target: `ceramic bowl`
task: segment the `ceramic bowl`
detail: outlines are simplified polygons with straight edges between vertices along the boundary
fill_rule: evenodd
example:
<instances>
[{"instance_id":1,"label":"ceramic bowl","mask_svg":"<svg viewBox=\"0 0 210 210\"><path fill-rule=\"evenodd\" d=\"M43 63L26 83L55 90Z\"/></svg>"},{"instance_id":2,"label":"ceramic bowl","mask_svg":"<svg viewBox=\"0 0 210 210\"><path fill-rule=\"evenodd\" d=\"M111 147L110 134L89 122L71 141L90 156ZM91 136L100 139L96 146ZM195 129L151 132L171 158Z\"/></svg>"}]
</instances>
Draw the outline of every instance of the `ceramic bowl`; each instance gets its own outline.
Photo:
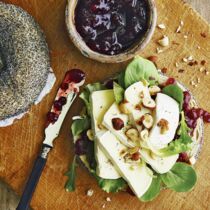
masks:
<instances>
[{"instance_id":1,"label":"ceramic bowl","mask_svg":"<svg viewBox=\"0 0 210 210\"><path fill-rule=\"evenodd\" d=\"M119 54L111 56L112 55L107 55L101 54L90 49L86 44L83 39L77 31L75 25L75 19L74 21L75 13L75 9L77 5L78 0L68 0L68 3L66 9L66 23L68 32L71 39L75 46L80 50L83 55L89 58L105 63L117 63L125 61L130 59L141 52L146 46L150 41L155 30L157 19L157 13L156 6L154 0L148 0L150 11L149 26L145 34L145 36L138 41L129 49Z\"/></svg>"}]
</instances>

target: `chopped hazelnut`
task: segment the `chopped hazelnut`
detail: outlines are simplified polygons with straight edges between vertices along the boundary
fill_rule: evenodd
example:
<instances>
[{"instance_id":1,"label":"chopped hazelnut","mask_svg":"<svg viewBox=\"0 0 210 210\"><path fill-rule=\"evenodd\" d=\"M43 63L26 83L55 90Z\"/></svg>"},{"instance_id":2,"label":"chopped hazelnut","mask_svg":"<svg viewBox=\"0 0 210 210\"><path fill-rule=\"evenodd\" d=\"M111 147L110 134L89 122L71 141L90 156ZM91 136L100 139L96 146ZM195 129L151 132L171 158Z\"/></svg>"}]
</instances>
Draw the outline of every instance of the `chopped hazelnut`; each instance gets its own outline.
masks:
<instances>
[{"instance_id":1,"label":"chopped hazelnut","mask_svg":"<svg viewBox=\"0 0 210 210\"><path fill-rule=\"evenodd\" d=\"M139 140L139 134L138 130L134 128L132 128L128 129L125 133L125 134L131 141L136 142Z\"/></svg>"},{"instance_id":2,"label":"chopped hazelnut","mask_svg":"<svg viewBox=\"0 0 210 210\"><path fill-rule=\"evenodd\" d=\"M87 136L90 141L93 141L94 139L94 135L92 130L90 128L87 132Z\"/></svg>"},{"instance_id":3,"label":"chopped hazelnut","mask_svg":"<svg viewBox=\"0 0 210 210\"><path fill-rule=\"evenodd\" d=\"M112 121L113 128L116 130L121 130L124 126L124 121L122 119L118 118L113 118Z\"/></svg>"},{"instance_id":4,"label":"chopped hazelnut","mask_svg":"<svg viewBox=\"0 0 210 210\"><path fill-rule=\"evenodd\" d=\"M167 74L168 69L165 67L161 69L161 72L165 74L166 72Z\"/></svg>"},{"instance_id":5,"label":"chopped hazelnut","mask_svg":"<svg viewBox=\"0 0 210 210\"><path fill-rule=\"evenodd\" d=\"M144 118L142 122L145 128L149 129L153 126L153 122L154 122L153 118L150 114L146 114L145 113Z\"/></svg>"},{"instance_id":6,"label":"chopped hazelnut","mask_svg":"<svg viewBox=\"0 0 210 210\"><path fill-rule=\"evenodd\" d=\"M150 109L154 109L156 106L156 105L155 101L151 98L145 98L141 101L143 102L143 106Z\"/></svg>"},{"instance_id":7,"label":"chopped hazelnut","mask_svg":"<svg viewBox=\"0 0 210 210\"><path fill-rule=\"evenodd\" d=\"M158 59L158 57L156 56L151 56L147 58L149 59L147 60L153 61L151 62L156 63Z\"/></svg>"},{"instance_id":8,"label":"chopped hazelnut","mask_svg":"<svg viewBox=\"0 0 210 210\"><path fill-rule=\"evenodd\" d=\"M150 95L153 96L160 92L161 92L161 91L160 87L159 87L155 85L154 86L150 86L149 89Z\"/></svg>"},{"instance_id":9,"label":"chopped hazelnut","mask_svg":"<svg viewBox=\"0 0 210 210\"><path fill-rule=\"evenodd\" d=\"M203 60L201 61L201 65L205 66L204 65L207 63L205 62L207 61Z\"/></svg>"},{"instance_id":10,"label":"chopped hazelnut","mask_svg":"<svg viewBox=\"0 0 210 210\"><path fill-rule=\"evenodd\" d=\"M158 25L158 28L163 30L164 29L166 28L164 24L162 23Z\"/></svg>"},{"instance_id":11,"label":"chopped hazelnut","mask_svg":"<svg viewBox=\"0 0 210 210\"><path fill-rule=\"evenodd\" d=\"M168 36L164 35L164 37L157 42L162 46L165 47L169 45L169 40Z\"/></svg>"},{"instance_id":12,"label":"chopped hazelnut","mask_svg":"<svg viewBox=\"0 0 210 210\"><path fill-rule=\"evenodd\" d=\"M169 129L169 122L167 120L163 119L161 119L158 123L157 125L159 126L161 130L161 134L162 134L166 133Z\"/></svg>"}]
</instances>

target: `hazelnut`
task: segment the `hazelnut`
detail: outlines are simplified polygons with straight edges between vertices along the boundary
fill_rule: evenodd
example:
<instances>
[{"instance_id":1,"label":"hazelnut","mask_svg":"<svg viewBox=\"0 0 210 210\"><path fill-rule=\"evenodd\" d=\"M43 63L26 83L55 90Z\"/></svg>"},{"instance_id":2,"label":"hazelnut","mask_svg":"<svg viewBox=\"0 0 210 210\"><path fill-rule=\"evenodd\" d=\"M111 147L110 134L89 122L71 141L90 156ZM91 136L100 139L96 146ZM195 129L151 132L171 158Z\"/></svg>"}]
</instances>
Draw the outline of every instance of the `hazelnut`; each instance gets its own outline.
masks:
<instances>
[{"instance_id":1,"label":"hazelnut","mask_svg":"<svg viewBox=\"0 0 210 210\"><path fill-rule=\"evenodd\" d=\"M140 158L140 154L141 153L137 152L135 153L131 156L131 160L136 161L138 161Z\"/></svg>"},{"instance_id":2,"label":"hazelnut","mask_svg":"<svg viewBox=\"0 0 210 210\"><path fill-rule=\"evenodd\" d=\"M150 109L154 109L156 107L156 103L155 102L152 98L147 97L142 100L143 104L144 107Z\"/></svg>"},{"instance_id":3,"label":"hazelnut","mask_svg":"<svg viewBox=\"0 0 210 210\"><path fill-rule=\"evenodd\" d=\"M92 141L94 140L94 135L92 130L91 129L87 130L87 133L86 133L89 140Z\"/></svg>"},{"instance_id":4,"label":"hazelnut","mask_svg":"<svg viewBox=\"0 0 210 210\"><path fill-rule=\"evenodd\" d=\"M147 58L149 59L147 60L149 60L154 63L156 63L158 59L158 57L156 56L151 56Z\"/></svg>"},{"instance_id":5,"label":"hazelnut","mask_svg":"<svg viewBox=\"0 0 210 210\"><path fill-rule=\"evenodd\" d=\"M124 126L124 121L122 119L118 118L113 118L112 121L113 128L116 130L121 130Z\"/></svg>"},{"instance_id":6,"label":"hazelnut","mask_svg":"<svg viewBox=\"0 0 210 210\"><path fill-rule=\"evenodd\" d=\"M155 96L157 93L161 92L161 91L160 87L159 87L155 85L154 86L150 86L149 89L149 91L151 96Z\"/></svg>"},{"instance_id":7,"label":"hazelnut","mask_svg":"<svg viewBox=\"0 0 210 210\"><path fill-rule=\"evenodd\" d=\"M166 28L165 24L162 23L158 25L158 28L163 30L164 29Z\"/></svg>"},{"instance_id":8,"label":"hazelnut","mask_svg":"<svg viewBox=\"0 0 210 210\"><path fill-rule=\"evenodd\" d=\"M169 129L169 122L167 120L163 119L161 119L158 123L157 125L159 126L161 130L161 134L165 134Z\"/></svg>"},{"instance_id":9,"label":"hazelnut","mask_svg":"<svg viewBox=\"0 0 210 210\"><path fill-rule=\"evenodd\" d=\"M128 129L125 134L131 141L136 142L139 140L139 134L137 129L133 128L129 129Z\"/></svg>"},{"instance_id":10,"label":"hazelnut","mask_svg":"<svg viewBox=\"0 0 210 210\"><path fill-rule=\"evenodd\" d=\"M121 104L120 102L119 108L122 113L127 114L131 114L133 108L132 104L131 104L128 102L122 102Z\"/></svg>"},{"instance_id":11,"label":"hazelnut","mask_svg":"<svg viewBox=\"0 0 210 210\"><path fill-rule=\"evenodd\" d=\"M144 118L142 122L145 128L149 129L153 126L153 122L154 122L153 118L150 114L146 114L145 113Z\"/></svg>"},{"instance_id":12,"label":"hazelnut","mask_svg":"<svg viewBox=\"0 0 210 210\"><path fill-rule=\"evenodd\" d=\"M141 140L146 141L148 140L149 136L149 131L147 129L143 129L145 130L142 130L140 134Z\"/></svg>"},{"instance_id":13,"label":"hazelnut","mask_svg":"<svg viewBox=\"0 0 210 210\"><path fill-rule=\"evenodd\" d=\"M133 155L134 154L138 152L140 148L138 147L134 147L132 148L131 148L128 150L129 154Z\"/></svg>"}]
</instances>

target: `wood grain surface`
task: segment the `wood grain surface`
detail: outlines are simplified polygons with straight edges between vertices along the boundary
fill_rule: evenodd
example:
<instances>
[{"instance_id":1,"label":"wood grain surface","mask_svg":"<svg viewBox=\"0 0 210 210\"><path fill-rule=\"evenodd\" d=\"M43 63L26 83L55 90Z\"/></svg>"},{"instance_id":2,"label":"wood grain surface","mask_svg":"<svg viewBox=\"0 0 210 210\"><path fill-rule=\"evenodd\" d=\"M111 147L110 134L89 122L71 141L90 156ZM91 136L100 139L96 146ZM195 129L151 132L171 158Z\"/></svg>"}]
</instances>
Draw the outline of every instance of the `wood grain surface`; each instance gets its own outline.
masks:
<instances>
[{"instance_id":1,"label":"wood grain surface","mask_svg":"<svg viewBox=\"0 0 210 210\"><path fill-rule=\"evenodd\" d=\"M83 57L75 48L69 40L65 29L64 18L65 0L6 0L4 1L19 5L28 11L38 21L45 32L51 53L52 66L57 77L57 82L50 95L45 98L40 105L33 107L28 115L8 128L0 128L0 178L10 186L9 188L4 184L0 182L0 210L15 210L19 198L11 191L14 190L18 195L22 192L26 179L29 174L35 158L39 149L44 135L43 130L44 126L45 114L50 107L56 92L57 87L66 71L70 68L76 67L86 70L88 77L88 82L102 80L110 76L115 72L119 72L126 64L109 65L95 62ZM209 151L210 147L210 143L208 137L210 134L210 126L205 126L205 141L202 152L196 167L198 178L198 182L194 190L188 193L175 193L169 190L165 190L161 194L154 202L148 203L140 203L136 198L124 193L114 194L110 194L112 202L107 203L105 200L107 194L101 191L97 186L94 179L90 176L84 168L79 168L77 175L77 189L75 193L66 193L63 187L67 178L63 176L72 158L73 151L69 129L72 116L77 113L81 104L77 100L70 112L61 131L61 135L56 142L33 199L31 207L35 210L84 210L91 209L95 210L102 209L102 205L106 203L105 209L116 210L162 209L169 210L201 210L210 209L210 155ZM190 88L203 108L210 110L210 77L199 71L199 67L190 67L181 61L183 57L193 55L197 61L206 60L210 63L210 27L202 18L182 1L178 0L157 0L159 23L165 23L167 27L165 31L156 30L155 35L152 41L142 54L144 56L154 55L157 46L156 42L163 34L167 34L170 38L172 44L164 52L158 55L158 64L159 68L168 67L168 74L177 78ZM210 7L209 0L188 0L187 2L191 4L210 22ZM190 85L190 81L199 77L202 81L196 89ZM184 20L184 26L180 34L174 33L179 24L180 20ZM90 188L94 188L94 195L90 198L86 196L86 190ZM180 68L185 70L184 74L177 73ZM179 69L174 66L176 62L180 63ZM204 33L208 36L205 38L199 34ZM210 72L210 65L205 66ZM188 38L184 39L186 33Z\"/></svg>"}]
</instances>

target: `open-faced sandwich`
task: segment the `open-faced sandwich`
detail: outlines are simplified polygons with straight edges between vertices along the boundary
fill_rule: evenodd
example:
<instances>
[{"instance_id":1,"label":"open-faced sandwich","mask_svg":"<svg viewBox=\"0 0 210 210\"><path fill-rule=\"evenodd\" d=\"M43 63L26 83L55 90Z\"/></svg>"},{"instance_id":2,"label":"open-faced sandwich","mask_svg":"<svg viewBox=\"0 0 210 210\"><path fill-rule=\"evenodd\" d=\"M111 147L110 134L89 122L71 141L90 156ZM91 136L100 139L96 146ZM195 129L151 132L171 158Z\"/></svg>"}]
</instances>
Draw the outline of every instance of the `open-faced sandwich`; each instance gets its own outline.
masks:
<instances>
[{"instance_id":1,"label":"open-faced sandwich","mask_svg":"<svg viewBox=\"0 0 210 210\"><path fill-rule=\"evenodd\" d=\"M198 107L191 93L173 78L169 78L159 73L154 64L150 61L137 56L127 67L126 70L121 73L114 78L104 83L88 84L79 97L84 100L84 107L79 116L73 117L72 132L74 138L75 152L75 158L68 173L69 179L65 187L69 192L74 190L75 167L76 155L81 160L90 172L96 179L100 188L107 192L116 192L129 189L142 201L151 201L159 194L161 189L168 188L178 192L185 192L191 190L195 184L197 178L196 173L193 167L197 159L203 140L203 121L210 122L210 114Z\"/></svg>"}]
</instances>

